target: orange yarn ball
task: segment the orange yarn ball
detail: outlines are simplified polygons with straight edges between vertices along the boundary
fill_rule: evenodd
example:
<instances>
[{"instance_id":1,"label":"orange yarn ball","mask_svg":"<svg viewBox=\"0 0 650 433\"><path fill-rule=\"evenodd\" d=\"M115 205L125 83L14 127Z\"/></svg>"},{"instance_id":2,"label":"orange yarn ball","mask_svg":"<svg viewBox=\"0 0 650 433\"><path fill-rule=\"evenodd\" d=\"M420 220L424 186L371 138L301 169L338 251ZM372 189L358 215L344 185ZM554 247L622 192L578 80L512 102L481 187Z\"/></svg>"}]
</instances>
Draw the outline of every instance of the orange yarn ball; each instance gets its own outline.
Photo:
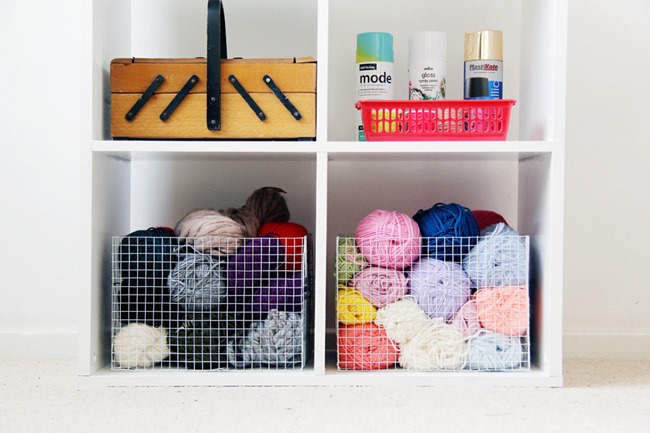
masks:
<instances>
[{"instance_id":1,"label":"orange yarn ball","mask_svg":"<svg viewBox=\"0 0 650 433\"><path fill-rule=\"evenodd\" d=\"M307 229L303 226L299 224L290 222L266 222L260 228L258 232L258 236L268 235L278 237L285 250L286 255L284 268L290 271L301 271L303 262L304 238L308 233Z\"/></svg>"}]
</instances>

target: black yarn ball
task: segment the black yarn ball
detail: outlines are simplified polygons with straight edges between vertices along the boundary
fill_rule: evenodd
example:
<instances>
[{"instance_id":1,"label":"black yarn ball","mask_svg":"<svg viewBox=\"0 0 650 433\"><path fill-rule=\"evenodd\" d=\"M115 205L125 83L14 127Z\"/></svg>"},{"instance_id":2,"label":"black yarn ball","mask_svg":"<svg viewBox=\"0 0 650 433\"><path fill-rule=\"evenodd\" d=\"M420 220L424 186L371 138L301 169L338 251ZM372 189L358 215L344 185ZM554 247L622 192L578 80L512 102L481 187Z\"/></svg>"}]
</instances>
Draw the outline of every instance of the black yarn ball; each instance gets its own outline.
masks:
<instances>
[{"instance_id":1,"label":"black yarn ball","mask_svg":"<svg viewBox=\"0 0 650 433\"><path fill-rule=\"evenodd\" d=\"M230 342L243 335L249 324L223 312L219 313L192 312L185 315L184 320L180 321L177 327L169 331L168 339L171 357L169 362L178 367L197 370L214 370L228 367L227 349Z\"/></svg>"}]
</instances>

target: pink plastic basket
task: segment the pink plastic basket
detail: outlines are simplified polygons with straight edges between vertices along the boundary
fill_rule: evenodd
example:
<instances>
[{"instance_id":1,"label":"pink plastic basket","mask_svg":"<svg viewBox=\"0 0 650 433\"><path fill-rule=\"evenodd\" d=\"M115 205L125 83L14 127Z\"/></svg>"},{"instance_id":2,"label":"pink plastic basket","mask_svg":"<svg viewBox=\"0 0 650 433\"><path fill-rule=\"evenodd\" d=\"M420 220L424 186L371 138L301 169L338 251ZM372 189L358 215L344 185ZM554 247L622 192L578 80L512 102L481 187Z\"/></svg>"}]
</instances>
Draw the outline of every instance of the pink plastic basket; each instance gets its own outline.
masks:
<instances>
[{"instance_id":1,"label":"pink plastic basket","mask_svg":"<svg viewBox=\"0 0 650 433\"><path fill-rule=\"evenodd\" d=\"M361 110L364 132L368 141L419 141L464 140L468 141L487 140L505 140L507 135L511 109L515 104L516 100L446 100L436 101L406 100L362 100L355 104L357 109Z\"/></svg>"}]
</instances>

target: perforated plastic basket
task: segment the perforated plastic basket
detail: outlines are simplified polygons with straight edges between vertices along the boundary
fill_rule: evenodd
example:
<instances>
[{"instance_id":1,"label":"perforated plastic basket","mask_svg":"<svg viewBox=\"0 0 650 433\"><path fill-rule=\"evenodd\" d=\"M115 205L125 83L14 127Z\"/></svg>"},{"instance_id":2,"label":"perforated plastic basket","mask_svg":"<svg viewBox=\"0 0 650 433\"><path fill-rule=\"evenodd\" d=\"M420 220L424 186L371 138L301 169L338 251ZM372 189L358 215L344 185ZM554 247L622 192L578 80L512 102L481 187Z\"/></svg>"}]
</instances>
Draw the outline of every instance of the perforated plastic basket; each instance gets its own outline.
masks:
<instances>
[{"instance_id":1,"label":"perforated plastic basket","mask_svg":"<svg viewBox=\"0 0 650 433\"><path fill-rule=\"evenodd\" d=\"M368 141L423 141L464 140L468 141L483 140L505 140L507 135L511 109L515 104L516 100L453 100L431 101L403 100L362 100L355 104L357 109L361 110L365 135Z\"/></svg>"}]
</instances>

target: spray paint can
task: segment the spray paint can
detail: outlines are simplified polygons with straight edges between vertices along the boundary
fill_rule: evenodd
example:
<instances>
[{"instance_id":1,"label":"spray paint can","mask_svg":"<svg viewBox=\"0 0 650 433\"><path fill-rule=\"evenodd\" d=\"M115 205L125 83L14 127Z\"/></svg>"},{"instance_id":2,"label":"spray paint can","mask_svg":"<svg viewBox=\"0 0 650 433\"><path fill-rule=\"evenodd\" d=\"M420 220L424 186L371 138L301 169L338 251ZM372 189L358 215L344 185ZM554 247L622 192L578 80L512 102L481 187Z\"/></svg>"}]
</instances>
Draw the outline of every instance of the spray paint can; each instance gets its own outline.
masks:
<instances>
[{"instance_id":1,"label":"spray paint can","mask_svg":"<svg viewBox=\"0 0 650 433\"><path fill-rule=\"evenodd\" d=\"M477 32L465 33L464 76L464 99L503 99L503 36L501 31L493 30L486 30Z\"/></svg>"},{"instance_id":2,"label":"spray paint can","mask_svg":"<svg viewBox=\"0 0 650 433\"><path fill-rule=\"evenodd\" d=\"M378 32L369 32L357 34L356 62L357 100L387 100L394 99L394 65L393 38L390 33ZM361 118L361 112L355 110L357 116L356 121L356 135L358 141L366 141Z\"/></svg>"},{"instance_id":3,"label":"spray paint can","mask_svg":"<svg viewBox=\"0 0 650 433\"><path fill-rule=\"evenodd\" d=\"M438 100L445 99L446 93L447 53L447 42L446 33L442 32L425 31L409 33L409 64L408 68L409 80L409 100Z\"/></svg>"}]
</instances>

